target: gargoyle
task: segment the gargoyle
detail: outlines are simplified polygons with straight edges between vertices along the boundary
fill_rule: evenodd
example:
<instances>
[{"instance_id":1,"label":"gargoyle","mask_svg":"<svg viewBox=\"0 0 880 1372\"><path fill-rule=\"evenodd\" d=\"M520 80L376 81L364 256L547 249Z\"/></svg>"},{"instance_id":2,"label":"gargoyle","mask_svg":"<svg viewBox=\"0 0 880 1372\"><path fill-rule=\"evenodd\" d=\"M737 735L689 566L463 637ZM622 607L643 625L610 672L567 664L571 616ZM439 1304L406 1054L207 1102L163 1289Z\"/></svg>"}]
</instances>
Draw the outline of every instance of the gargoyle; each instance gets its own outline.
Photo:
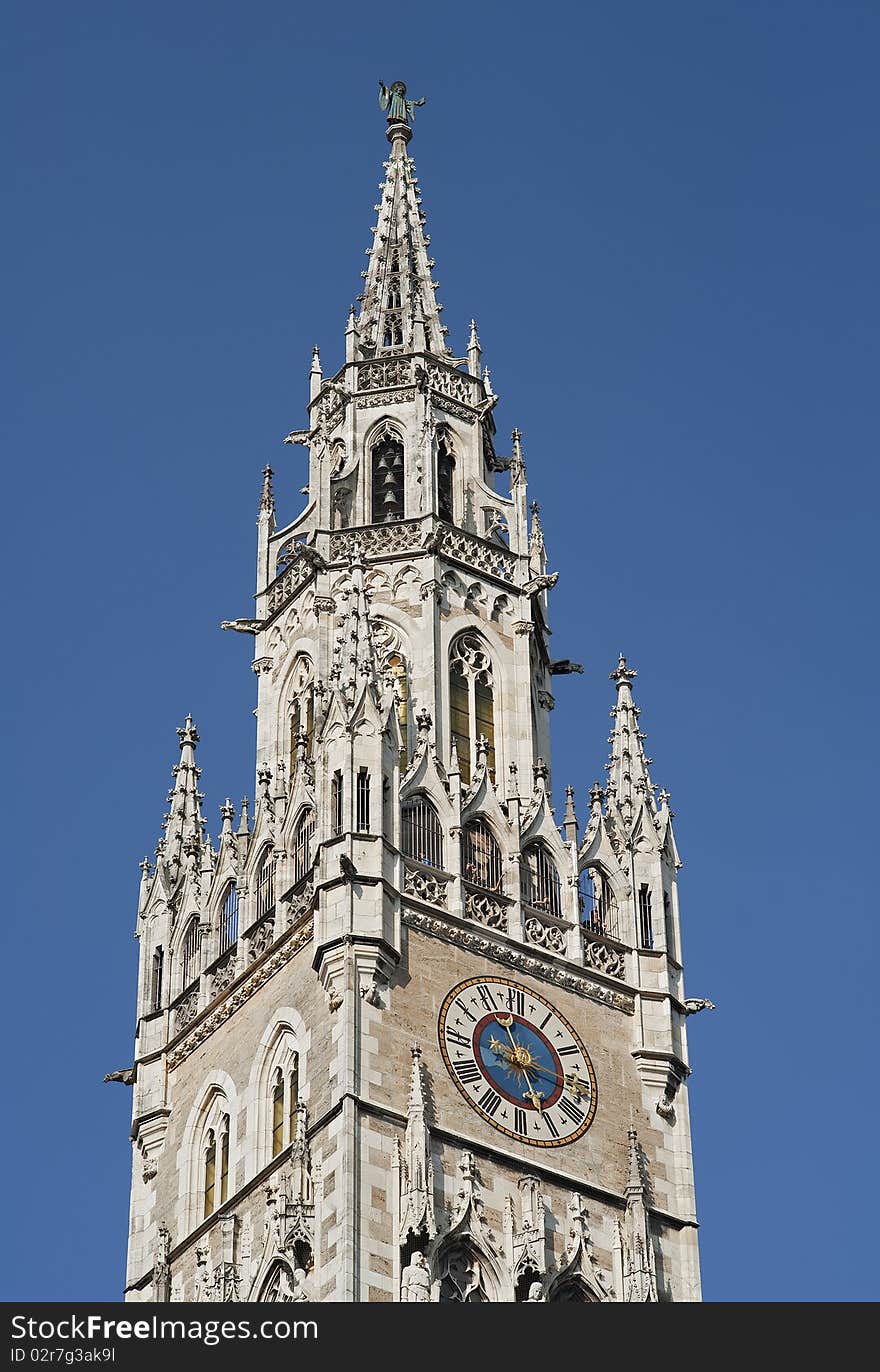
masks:
<instances>
[{"instance_id":1,"label":"gargoyle","mask_svg":"<svg viewBox=\"0 0 880 1372\"><path fill-rule=\"evenodd\" d=\"M104 1076L104 1082L119 1082L129 1086L133 1085L136 1077L137 1069L136 1065L129 1068L113 1072Z\"/></svg>"},{"instance_id":2,"label":"gargoyle","mask_svg":"<svg viewBox=\"0 0 880 1372\"><path fill-rule=\"evenodd\" d=\"M284 438L283 444L299 444L307 447L315 438L319 432L318 428L311 429L292 431Z\"/></svg>"},{"instance_id":3,"label":"gargoyle","mask_svg":"<svg viewBox=\"0 0 880 1372\"><path fill-rule=\"evenodd\" d=\"M550 671L551 675L561 675L577 673L583 674L584 668L581 664L574 662L568 658L550 661Z\"/></svg>"},{"instance_id":4,"label":"gargoyle","mask_svg":"<svg viewBox=\"0 0 880 1372\"><path fill-rule=\"evenodd\" d=\"M254 619L238 618L240 619L222 621L220 627L224 630L231 630L236 632L255 635L262 628L263 621Z\"/></svg>"},{"instance_id":5,"label":"gargoyle","mask_svg":"<svg viewBox=\"0 0 880 1372\"><path fill-rule=\"evenodd\" d=\"M531 597L541 592L553 588L558 581L559 573L551 573L553 574L540 575L533 578L522 587L523 593Z\"/></svg>"},{"instance_id":6,"label":"gargoyle","mask_svg":"<svg viewBox=\"0 0 880 1372\"><path fill-rule=\"evenodd\" d=\"M716 1008L714 1004L711 1000L698 998L684 1000L684 1006L686 1015L691 1015L704 1010L713 1010Z\"/></svg>"}]
</instances>

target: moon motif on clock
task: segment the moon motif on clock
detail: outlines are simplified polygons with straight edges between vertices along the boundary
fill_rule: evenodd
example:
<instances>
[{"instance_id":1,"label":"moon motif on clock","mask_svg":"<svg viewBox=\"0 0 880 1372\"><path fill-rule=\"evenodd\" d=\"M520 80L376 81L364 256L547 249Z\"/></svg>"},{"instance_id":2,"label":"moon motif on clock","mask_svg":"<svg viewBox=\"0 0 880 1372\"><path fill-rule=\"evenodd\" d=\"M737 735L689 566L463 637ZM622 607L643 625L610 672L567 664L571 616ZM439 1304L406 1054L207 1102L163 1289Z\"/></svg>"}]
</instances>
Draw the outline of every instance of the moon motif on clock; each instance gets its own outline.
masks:
<instances>
[{"instance_id":1,"label":"moon motif on clock","mask_svg":"<svg viewBox=\"0 0 880 1372\"><path fill-rule=\"evenodd\" d=\"M560 1147L582 1136L594 1120L597 1104L595 1071L582 1041L564 1016L539 994L507 978L490 976L466 980L449 991L441 1008L438 1023L439 1044L446 1068L462 1095L483 1119L506 1136L537 1147Z\"/></svg>"}]
</instances>

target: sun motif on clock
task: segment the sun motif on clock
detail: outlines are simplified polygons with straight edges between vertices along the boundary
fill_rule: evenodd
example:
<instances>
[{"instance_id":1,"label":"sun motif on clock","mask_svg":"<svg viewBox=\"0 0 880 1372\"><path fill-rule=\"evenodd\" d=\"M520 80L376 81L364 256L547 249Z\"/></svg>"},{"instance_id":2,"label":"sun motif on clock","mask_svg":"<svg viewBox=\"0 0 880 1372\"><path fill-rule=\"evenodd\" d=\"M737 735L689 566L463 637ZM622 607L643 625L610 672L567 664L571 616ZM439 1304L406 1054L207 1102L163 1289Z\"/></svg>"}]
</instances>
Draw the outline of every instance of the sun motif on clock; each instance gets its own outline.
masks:
<instances>
[{"instance_id":1,"label":"sun motif on clock","mask_svg":"<svg viewBox=\"0 0 880 1372\"><path fill-rule=\"evenodd\" d=\"M485 977L466 980L449 991L442 1005L438 1022L439 1045L446 1067L464 1098L486 1121L505 1135L537 1147L559 1147L580 1138L593 1122L597 1104L595 1072L584 1045L566 1018L549 1002L535 992L505 977Z\"/></svg>"}]
</instances>

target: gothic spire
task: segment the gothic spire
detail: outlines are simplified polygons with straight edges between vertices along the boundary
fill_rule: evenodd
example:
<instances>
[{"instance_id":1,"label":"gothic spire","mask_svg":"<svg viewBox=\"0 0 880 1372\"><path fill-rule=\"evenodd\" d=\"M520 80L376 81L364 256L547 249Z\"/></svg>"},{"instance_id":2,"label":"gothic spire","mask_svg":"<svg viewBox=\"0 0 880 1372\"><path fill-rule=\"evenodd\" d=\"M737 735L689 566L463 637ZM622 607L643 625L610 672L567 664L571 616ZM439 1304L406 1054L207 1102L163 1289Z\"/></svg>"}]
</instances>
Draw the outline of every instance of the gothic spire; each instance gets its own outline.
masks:
<instances>
[{"instance_id":1,"label":"gothic spire","mask_svg":"<svg viewBox=\"0 0 880 1372\"><path fill-rule=\"evenodd\" d=\"M361 352L369 356L424 349L441 354L447 351L435 284L430 275L435 262L428 255L429 236L424 232L425 218L413 160L407 155L407 145L412 135L411 122L414 102L406 100L406 86L396 81L388 90L382 85L388 111L387 136L392 147L378 204L374 208L377 215L369 257L358 325Z\"/></svg>"},{"instance_id":2,"label":"gothic spire","mask_svg":"<svg viewBox=\"0 0 880 1372\"><path fill-rule=\"evenodd\" d=\"M376 654L370 622L368 601L364 583L364 564L360 547L356 545L350 561L350 581L338 597L344 618L336 634L330 677L350 711L360 695L361 687L368 683L378 690L378 675L376 667Z\"/></svg>"},{"instance_id":3,"label":"gothic spire","mask_svg":"<svg viewBox=\"0 0 880 1372\"><path fill-rule=\"evenodd\" d=\"M620 655L617 667L609 676L617 687L617 702L611 711L615 726L609 738L611 746L610 762L605 765L609 775L607 790L609 802L615 805L627 823L632 821L643 798L652 813L656 812L654 789L648 770L651 759L646 757L643 745L646 735L640 731L638 720L640 711L633 701L631 684L638 672L627 667L625 656Z\"/></svg>"},{"instance_id":4,"label":"gothic spire","mask_svg":"<svg viewBox=\"0 0 880 1372\"><path fill-rule=\"evenodd\" d=\"M195 763L195 751L200 737L188 713L183 727L178 729L180 760L172 770L176 782L169 796L170 808L167 818L164 839L164 857L166 862L177 865L177 873L181 870L183 852L188 845L201 848L206 823L201 812L202 795L198 789L198 780L202 770Z\"/></svg>"}]
</instances>

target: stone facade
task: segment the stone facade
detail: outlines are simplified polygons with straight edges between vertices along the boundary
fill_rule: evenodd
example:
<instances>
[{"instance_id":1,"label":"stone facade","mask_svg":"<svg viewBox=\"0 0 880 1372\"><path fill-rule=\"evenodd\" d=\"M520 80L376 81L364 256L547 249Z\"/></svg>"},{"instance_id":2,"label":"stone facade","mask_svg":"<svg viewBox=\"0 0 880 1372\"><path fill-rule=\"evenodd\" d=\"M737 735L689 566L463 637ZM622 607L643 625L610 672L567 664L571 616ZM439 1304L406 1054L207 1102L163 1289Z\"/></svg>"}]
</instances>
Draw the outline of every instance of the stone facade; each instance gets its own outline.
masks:
<instances>
[{"instance_id":1,"label":"stone facade","mask_svg":"<svg viewBox=\"0 0 880 1372\"><path fill-rule=\"evenodd\" d=\"M143 862L137 926L140 956L135 1067L115 1076L133 1086L133 1162L127 1298L139 1300L514 1301L700 1299L688 1107L687 1016L709 1003L684 1000L675 843L668 794L654 794L626 660L611 673L616 695L607 786L594 785L582 829L570 787L561 827L549 803L552 677L581 669L549 655L548 596L554 584L537 507L529 507L520 434L505 457L495 452L494 395L474 324L464 358L446 347L406 123L389 114L390 149L359 315L348 318L344 365L327 381L314 352L307 428L287 436L309 450L308 503L293 523L278 528L271 470L266 469L259 511L256 616L223 625L253 636L257 693L256 804L223 805L218 845L207 838L196 756L198 733L187 718L155 863ZM448 1006L454 1009L468 1033L443 1027Z\"/></svg>"}]
</instances>

